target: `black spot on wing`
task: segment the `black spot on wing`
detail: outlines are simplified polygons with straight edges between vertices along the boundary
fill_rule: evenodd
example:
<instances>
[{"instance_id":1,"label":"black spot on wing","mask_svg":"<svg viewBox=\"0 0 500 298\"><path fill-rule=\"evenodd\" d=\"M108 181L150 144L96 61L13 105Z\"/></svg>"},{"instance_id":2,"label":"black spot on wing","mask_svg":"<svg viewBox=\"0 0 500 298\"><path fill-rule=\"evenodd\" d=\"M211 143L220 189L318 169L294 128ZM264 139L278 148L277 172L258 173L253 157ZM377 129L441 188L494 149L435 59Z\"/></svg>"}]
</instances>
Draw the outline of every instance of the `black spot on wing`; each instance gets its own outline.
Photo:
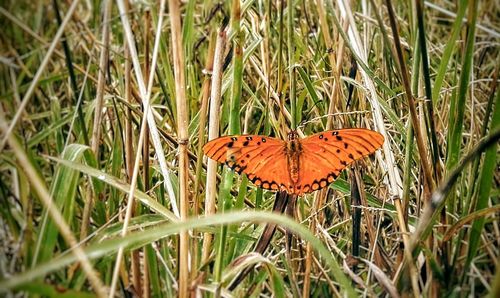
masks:
<instances>
[{"instance_id":1,"label":"black spot on wing","mask_svg":"<svg viewBox=\"0 0 500 298\"><path fill-rule=\"evenodd\" d=\"M266 189L273 190L278 190L279 188L278 184L276 182L272 181L263 180L260 178L256 177L256 176L251 174L248 177L252 183L259 187ZM286 185L282 184L280 185L282 189L285 189L285 186Z\"/></svg>"},{"instance_id":2,"label":"black spot on wing","mask_svg":"<svg viewBox=\"0 0 500 298\"><path fill-rule=\"evenodd\" d=\"M262 180L257 177L255 177L251 180L256 186L260 186L262 184Z\"/></svg>"}]
</instances>

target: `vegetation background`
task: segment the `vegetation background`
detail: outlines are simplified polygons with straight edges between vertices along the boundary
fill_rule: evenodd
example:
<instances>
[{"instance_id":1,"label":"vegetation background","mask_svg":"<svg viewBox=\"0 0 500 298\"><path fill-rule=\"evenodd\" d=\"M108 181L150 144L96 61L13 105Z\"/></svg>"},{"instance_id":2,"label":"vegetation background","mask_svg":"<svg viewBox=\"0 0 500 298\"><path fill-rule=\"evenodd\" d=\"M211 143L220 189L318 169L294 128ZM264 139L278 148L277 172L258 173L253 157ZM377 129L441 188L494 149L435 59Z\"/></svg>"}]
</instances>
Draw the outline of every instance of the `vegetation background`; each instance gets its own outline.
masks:
<instances>
[{"instance_id":1,"label":"vegetation background","mask_svg":"<svg viewBox=\"0 0 500 298\"><path fill-rule=\"evenodd\" d=\"M10 296L143 296L315 296L500 296L499 161L500 93L497 88L499 68L500 12L498 1L383 1L377 0L345 1L167 1L5 1L0 2L0 203L0 293ZM201 147L210 136L247 133L284 137L290 128L297 128L305 135L329 129L364 126L383 133L386 143L377 154L348 168L328 189L298 198L293 219L271 212L276 194L259 189L226 168L206 169ZM263 254L252 253L265 223L279 224L276 234ZM238 272L258 264L233 291L228 286ZM286 246L286 231L295 234L291 247Z\"/></svg>"}]
</instances>

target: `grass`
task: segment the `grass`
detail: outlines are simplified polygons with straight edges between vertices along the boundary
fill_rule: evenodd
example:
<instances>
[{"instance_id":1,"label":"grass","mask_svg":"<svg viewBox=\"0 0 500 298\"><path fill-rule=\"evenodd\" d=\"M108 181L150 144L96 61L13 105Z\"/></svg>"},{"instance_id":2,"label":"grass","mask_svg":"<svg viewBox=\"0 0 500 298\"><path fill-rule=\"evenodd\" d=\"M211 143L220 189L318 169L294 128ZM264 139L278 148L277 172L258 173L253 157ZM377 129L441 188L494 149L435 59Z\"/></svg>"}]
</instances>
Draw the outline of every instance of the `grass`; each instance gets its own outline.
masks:
<instances>
[{"instance_id":1,"label":"grass","mask_svg":"<svg viewBox=\"0 0 500 298\"><path fill-rule=\"evenodd\" d=\"M120 1L52 1L4 1L0 6L1 41L0 88L0 242L0 294L7 295L93 297L138 295L142 297L203 296L423 296L500 296L499 164L500 94L498 90L500 21L496 1L409 1L255 1L214 3L207 1L124 2ZM285 138L292 127L304 137L323 130L363 126L381 132L386 142L378 153L351 166L327 189L289 200L282 214L272 213L274 201L281 196L255 187L248 178L203 157L202 145L219 135L256 134ZM265 250L260 237L270 231L278 227ZM238 273L249 271L240 283Z\"/></svg>"}]
</instances>

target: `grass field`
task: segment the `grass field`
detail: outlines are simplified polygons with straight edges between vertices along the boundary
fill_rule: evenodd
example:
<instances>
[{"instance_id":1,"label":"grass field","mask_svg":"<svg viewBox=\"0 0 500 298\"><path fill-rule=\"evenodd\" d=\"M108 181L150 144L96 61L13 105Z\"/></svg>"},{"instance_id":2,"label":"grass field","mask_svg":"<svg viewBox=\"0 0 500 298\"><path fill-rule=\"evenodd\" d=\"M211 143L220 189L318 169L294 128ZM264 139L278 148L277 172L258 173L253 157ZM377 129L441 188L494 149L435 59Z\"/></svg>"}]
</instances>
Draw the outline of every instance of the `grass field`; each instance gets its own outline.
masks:
<instances>
[{"instance_id":1,"label":"grass field","mask_svg":"<svg viewBox=\"0 0 500 298\"><path fill-rule=\"evenodd\" d=\"M0 295L10 297L248 297L342 297L346 296L435 297L500 296L500 151L500 93L497 87L500 64L500 3L494 0L428 1L393 1L389 0L213 1L15 1L0 1ZM324 131L347 128L366 128L380 132L386 141L376 153L348 166L335 181L323 189L299 197L256 187L247 177L208 160L201 149L208 140L225 135L255 134L285 139L292 129L303 137Z\"/></svg>"}]
</instances>

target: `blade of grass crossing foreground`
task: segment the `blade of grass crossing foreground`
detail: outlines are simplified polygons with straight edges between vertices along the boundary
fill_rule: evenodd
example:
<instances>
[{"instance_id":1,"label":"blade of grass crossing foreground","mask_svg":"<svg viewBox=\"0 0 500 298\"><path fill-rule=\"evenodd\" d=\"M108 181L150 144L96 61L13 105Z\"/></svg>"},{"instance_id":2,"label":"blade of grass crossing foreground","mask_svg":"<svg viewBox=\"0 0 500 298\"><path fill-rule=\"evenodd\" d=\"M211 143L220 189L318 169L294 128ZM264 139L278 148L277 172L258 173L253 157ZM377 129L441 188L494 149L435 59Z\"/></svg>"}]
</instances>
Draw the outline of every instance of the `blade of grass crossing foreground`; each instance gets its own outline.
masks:
<instances>
[{"instance_id":1,"label":"blade of grass crossing foreground","mask_svg":"<svg viewBox=\"0 0 500 298\"><path fill-rule=\"evenodd\" d=\"M157 225L150 229L142 231L129 233L123 237L118 239L109 239L96 243L90 245L85 248L86 255L91 259L96 259L113 254L121 247L134 248L177 234L184 230L194 229L209 226L215 226L225 224L231 224L243 222L267 222L276 224L288 229L295 233L299 238L311 243L320 258L322 258L329 267L329 273L337 281L347 297L357 297L351 285L349 280L343 272L332 254L321 241L315 236L304 226L285 216L268 212L234 212L232 213L220 214L202 218L189 219L182 222L174 222ZM76 260L74 254L68 254L43 264L31 270L26 271L7 279L0 279L0 291L13 288L26 283L33 279L43 276L51 272L64 268Z\"/></svg>"}]
</instances>

